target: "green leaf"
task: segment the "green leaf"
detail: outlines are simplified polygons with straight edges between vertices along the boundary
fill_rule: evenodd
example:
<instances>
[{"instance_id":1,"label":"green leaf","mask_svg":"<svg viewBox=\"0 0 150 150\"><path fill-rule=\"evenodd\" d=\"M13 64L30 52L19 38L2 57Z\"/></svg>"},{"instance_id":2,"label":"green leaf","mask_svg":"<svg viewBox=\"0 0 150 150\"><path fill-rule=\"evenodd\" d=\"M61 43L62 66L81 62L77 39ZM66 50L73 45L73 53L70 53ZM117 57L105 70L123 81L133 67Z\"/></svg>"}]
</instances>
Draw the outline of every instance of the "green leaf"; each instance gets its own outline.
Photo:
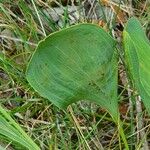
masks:
<instances>
[{"instance_id":1,"label":"green leaf","mask_svg":"<svg viewBox=\"0 0 150 150\"><path fill-rule=\"evenodd\" d=\"M150 60L150 45L149 41L146 36L139 22L136 18L131 18L128 22L124 32L124 44L126 59L128 67L129 73L130 71L131 78L133 81L133 85L135 86L139 93L149 113L150 113L150 64L149 66Z\"/></svg>"},{"instance_id":2,"label":"green leaf","mask_svg":"<svg viewBox=\"0 0 150 150\"><path fill-rule=\"evenodd\" d=\"M79 24L52 34L45 39L41 42L39 44L29 64L27 71L27 79L33 88L42 96L46 98L52 102L52 103L61 108L66 108L70 104L77 101L82 100L88 100L96 103L107 109L114 118L118 118L117 97L117 62L115 52L115 46L116 42L102 29L98 26L91 24Z\"/></svg>"},{"instance_id":3,"label":"green leaf","mask_svg":"<svg viewBox=\"0 0 150 150\"><path fill-rule=\"evenodd\" d=\"M25 149L32 150L40 150L40 149L35 143L23 130L10 116L5 110L5 109L2 108L0 104L0 135L4 136L5 137L10 141L17 143L19 143L22 147L23 149L27 148Z\"/></svg>"}]
</instances>

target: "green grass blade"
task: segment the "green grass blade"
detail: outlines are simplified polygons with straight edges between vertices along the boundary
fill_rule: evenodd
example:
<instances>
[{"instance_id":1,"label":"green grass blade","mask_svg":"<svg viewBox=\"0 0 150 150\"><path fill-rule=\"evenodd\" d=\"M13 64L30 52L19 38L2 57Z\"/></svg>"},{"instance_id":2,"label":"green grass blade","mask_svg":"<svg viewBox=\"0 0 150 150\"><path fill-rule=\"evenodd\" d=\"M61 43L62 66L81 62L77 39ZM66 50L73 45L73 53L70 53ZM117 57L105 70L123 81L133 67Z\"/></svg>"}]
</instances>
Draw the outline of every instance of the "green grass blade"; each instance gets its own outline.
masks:
<instances>
[{"instance_id":1,"label":"green grass blade","mask_svg":"<svg viewBox=\"0 0 150 150\"><path fill-rule=\"evenodd\" d=\"M23 130L10 116L5 110L6 109L3 109L0 105L0 134L4 136L9 140L20 144L23 147L28 149L31 150L35 149L36 150L40 150L40 149L35 143Z\"/></svg>"}]
</instances>

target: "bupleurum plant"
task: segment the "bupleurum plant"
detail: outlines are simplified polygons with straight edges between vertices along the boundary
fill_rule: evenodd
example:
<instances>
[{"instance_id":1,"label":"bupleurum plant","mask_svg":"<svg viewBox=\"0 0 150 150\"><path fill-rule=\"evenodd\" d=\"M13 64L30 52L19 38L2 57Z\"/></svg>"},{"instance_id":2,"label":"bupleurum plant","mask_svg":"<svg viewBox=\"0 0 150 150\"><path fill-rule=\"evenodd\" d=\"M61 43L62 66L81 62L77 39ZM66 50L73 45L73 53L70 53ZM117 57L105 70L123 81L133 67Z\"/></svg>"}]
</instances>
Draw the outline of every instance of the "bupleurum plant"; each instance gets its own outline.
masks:
<instances>
[{"instance_id":1,"label":"bupleurum plant","mask_svg":"<svg viewBox=\"0 0 150 150\"><path fill-rule=\"evenodd\" d=\"M42 96L46 98L60 108L65 109L70 104L80 100L87 100L95 102L106 109L110 114L117 125L127 150L129 148L122 129L118 108L117 81L118 73L118 52L116 49L117 42L105 31L99 26L91 24L78 24L50 35L40 42L35 52L32 57L27 70L27 79L32 87ZM150 44L139 22L136 18L130 18L123 32L123 43L125 55L125 67L129 76L132 85L142 99L148 112L150 113L150 65L149 66L150 58Z\"/></svg>"}]
</instances>

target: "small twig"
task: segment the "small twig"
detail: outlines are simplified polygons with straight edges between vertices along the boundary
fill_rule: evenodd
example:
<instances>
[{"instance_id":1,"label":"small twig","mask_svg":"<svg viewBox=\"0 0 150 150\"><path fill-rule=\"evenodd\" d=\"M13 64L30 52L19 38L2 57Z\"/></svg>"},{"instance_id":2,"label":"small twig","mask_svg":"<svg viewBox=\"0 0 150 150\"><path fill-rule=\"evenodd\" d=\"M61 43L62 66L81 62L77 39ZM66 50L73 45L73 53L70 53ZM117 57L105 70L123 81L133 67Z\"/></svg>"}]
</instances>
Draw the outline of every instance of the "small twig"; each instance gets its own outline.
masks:
<instances>
[{"instance_id":1,"label":"small twig","mask_svg":"<svg viewBox=\"0 0 150 150\"><path fill-rule=\"evenodd\" d=\"M88 150L92 150L91 149L89 145L84 136L80 126L75 116L74 115L73 111L71 106L68 106L68 111L69 111L72 118L76 127L77 127L77 131L78 130L80 134L88 149Z\"/></svg>"},{"instance_id":2,"label":"small twig","mask_svg":"<svg viewBox=\"0 0 150 150\"><path fill-rule=\"evenodd\" d=\"M141 97L140 96L136 97L136 104L137 118L136 116L137 122L137 131L141 131L137 133L137 142L139 143L141 138L142 141L143 139L143 149L145 150L149 150L148 143L146 137L146 135L145 130L140 130L143 128L144 124L143 123L142 110L141 101Z\"/></svg>"},{"instance_id":3,"label":"small twig","mask_svg":"<svg viewBox=\"0 0 150 150\"><path fill-rule=\"evenodd\" d=\"M31 42L25 41L21 39L16 38L3 35L0 35L0 38L2 38L10 40L17 42L20 42L28 44L28 45L37 46L37 44Z\"/></svg>"},{"instance_id":4,"label":"small twig","mask_svg":"<svg viewBox=\"0 0 150 150\"><path fill-rule=\"evenodd\" d=\"M134 133L127 137L127 139L133 136L146 129L150 127L150 124L148 125L145 127L144 127L140 130Z\"/></svg>"},{"instance_id":5,"label":"small twig","mask_svg":"<svg viewBox=\"0 0 150 150\"><path fill-rule=\"evenodd\" d=\"M147 4L147 0L146 0L144 4L143 8L140 14L140 16L142 16L146 8Z\"/></svg>"},{"instance_id":6,"label":"small twig","mask_svg":"<svg viewBox=\"0 0 150 150\"><path fill-rule=\"evenodd\" d=\"M128 1L129 5L129 10L127 10L131 13L128 14L131 16L133 16L133 12L132 8L133 10L132 4L132 0L130 0Z\"/></svg>"}]
</instances>

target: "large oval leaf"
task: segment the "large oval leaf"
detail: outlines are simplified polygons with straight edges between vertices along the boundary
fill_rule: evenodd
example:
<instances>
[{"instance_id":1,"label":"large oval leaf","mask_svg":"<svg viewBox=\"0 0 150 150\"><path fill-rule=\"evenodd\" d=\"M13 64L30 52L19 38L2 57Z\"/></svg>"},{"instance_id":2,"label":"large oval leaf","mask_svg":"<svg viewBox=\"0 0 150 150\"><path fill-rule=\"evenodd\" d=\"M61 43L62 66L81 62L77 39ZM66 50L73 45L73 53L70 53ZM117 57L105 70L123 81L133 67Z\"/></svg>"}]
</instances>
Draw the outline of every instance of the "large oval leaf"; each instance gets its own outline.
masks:
<instances>
[{"instance_id":1,"label":"large oval leaf","mask_svg":"<svg viewBox=\"0 0 150 150\"><path fill-rule=\"evenodd\" d=\"M130 73L132 80L133 78L133 83L142 98L143 101L149 113L150 113L150 63L150 45L149 41L146 36L139 22L136 18L131 18L128 22L124 32L124 45L125 49L126 59Z\"/></svg>"},{"instance_id":2,"label":"large oval leaf","mask_svg":"<svg viewBox=\"0 0 150 150\"><path fill-rule=\"evenodd\" d=\"M115 42L104 30L99 27L95 25L89 24L79 24L55 33L49 36L39 44L29 64L27 71L27 78L32 87L42 96L46 98L52 102L56 105L61 108L66 108L70 104L79 100L89 100L95 102L99 104L108 110L112 115L116 117L118 112L117 105L117 66L116 57L114 53L115 48Z\"/></svg>"}]
</instances>

